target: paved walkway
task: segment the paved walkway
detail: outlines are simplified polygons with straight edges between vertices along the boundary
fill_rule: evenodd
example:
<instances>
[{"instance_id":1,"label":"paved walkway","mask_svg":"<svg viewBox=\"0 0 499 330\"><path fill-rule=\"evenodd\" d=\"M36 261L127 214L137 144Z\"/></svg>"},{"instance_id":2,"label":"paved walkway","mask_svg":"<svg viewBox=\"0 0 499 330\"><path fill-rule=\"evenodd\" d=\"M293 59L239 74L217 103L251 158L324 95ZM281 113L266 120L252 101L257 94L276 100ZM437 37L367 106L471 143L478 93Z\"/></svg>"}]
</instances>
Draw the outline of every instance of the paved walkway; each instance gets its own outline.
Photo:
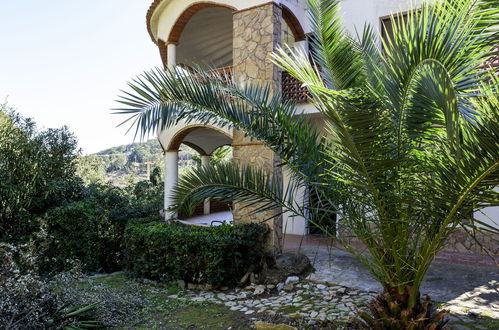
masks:
<instances>
[{"instance_id":1,"label":"paved walkway","mask_svg":"<svg viewBox=\"0 0 499 330\"><path fill-rule=\"evenodd\" d=\"M438 262L433 262L421 288L422 295L427 294L435 301L445 303L445 307L455 313L462 314L474 313L499 318L499 270L497 266L484 267ZM299 247L302 253L306 254L312 261L316 270L309 278L316 281L329 282L355 289L366 291L381 291L381 287L365 267L350 254L330 244L319 244L317 239L309 238L302 241L299 237L287 237L286 250L291 251L297 251Z\"/></svg>"},{"instance_id":2,"label":"paved walkway","mask_svg":"<svg viewBox=\"0 0 499 330\"><path fill-rule=\"evenodd\" d=\"M186 220L177 220L182 223L187 224L202 226L217 226L224 222L232 223L233 217L231 211L225 211L223 212L219 212L213 213L206 215L195 216L190 218Z\"/></svg>"}]
</instances>

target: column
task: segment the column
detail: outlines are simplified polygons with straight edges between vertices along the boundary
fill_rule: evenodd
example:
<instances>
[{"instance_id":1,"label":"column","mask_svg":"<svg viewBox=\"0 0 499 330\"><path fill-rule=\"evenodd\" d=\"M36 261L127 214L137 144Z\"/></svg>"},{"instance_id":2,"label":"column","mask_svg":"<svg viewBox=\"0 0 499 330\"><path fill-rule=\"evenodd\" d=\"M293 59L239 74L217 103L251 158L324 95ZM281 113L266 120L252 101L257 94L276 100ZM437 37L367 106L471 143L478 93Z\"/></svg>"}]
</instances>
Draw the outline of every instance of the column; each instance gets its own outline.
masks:
<instances>
[{"instance_id":1,"label":"column","mask_svg":"<svg viewBox=\"0 0 499 330\"><path fill-rule=\"evenodd\" d=\"M233 16L233 70L234 77L240 84L265 85L269 84L273 91L279 91L281 83L281 72L271 61L271 54L280 46L282 9L275 3L266 3L259 6L235 12ZM244 136L243 132L234 130L233 139L233 163L240 165L250 165L256 168L264 169L277 176L281 176L281 169L278 165L280 161L276 155L262 143ZM246 208L243 203L234 201L233 208L234 223L249 222L260 222L265 219L272 219L266 222L272 231L267 247L269 252L279 253L282 249L282 217L279 209L252 214L252 211L258 210L259 205L252 205Z\"/></svg>"},{"instance_id":2,"label":"column","mask_svg":"<svg viewBox=\"0 0 499 330\"><path fill-rule=\"evenodd\" d=\"M288 211L283 214L283 229L284 233L288 234L297 235L307 235L307 222L305 218L301 216L296 216ZM296 185L292 176L292 172L289 168L285 166L282 170L283 174L283 190L286 195L286 199L288 199L291 192L288 190L291 185ZM294 188L295 190L293 195L291 196L293 200L295 207L304 207L305 203L305 198L306 188L304 187L297 188L299 189Z\"/></svg>"},{"instance_id":3,"label":"column","mask_svg":"<svg viewBox=\"0 0 499 330\"><path fill-rule=\"evenodd\" d=\"M164 202L165 220L168 221L173 219L177 217L177 214L174 212L169 212L168 209L174 204L170 197L173 189L178 183L178 151L167 151L164 158L165 162L164 188Z\"/></svg>"},{"instance_id":4,"label":"column","mask_svg":"<svg viewBox=\"0 0 499 330\"><path fill-rule=\"evenodd\" d=\"M207 167L210 165L210 161L211 157L210 155L202 155L201 158L201 166L203 167ZM210 198L209 200L208 198L204 200L204 206L203 211L204 215L206 215L210 214Z\"/></svg>"},{"instance_id":5,"label":"column","mask_svg":"<svg viewBox=\"0 0 499 330\"><path fill-rule=\"evenodd\" d=\"M171 70L172 70L175 68L176 64L176 44L170 43L167 46L167 68Z\"/></svg>"}]
</instances>

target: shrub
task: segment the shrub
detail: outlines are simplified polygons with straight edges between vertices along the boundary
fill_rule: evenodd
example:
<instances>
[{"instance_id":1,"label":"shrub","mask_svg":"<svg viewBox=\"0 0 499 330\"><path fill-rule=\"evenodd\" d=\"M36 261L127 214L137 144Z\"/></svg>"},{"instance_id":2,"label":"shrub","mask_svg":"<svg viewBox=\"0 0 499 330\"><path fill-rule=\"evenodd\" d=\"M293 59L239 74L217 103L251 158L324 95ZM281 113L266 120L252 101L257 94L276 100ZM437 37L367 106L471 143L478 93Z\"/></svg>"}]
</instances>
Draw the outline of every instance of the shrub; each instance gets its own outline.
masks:
<instances>
[{"instance_id":1,"label":"shrub","mask_svg":"<svg viewBox=\"0 0 499 330\"><path fill-rule=\"evenodd\" d=\"M137 223L146 223L159 219L159 213L151 211L153 203L142 202L146 197L138 198L124 189L105 184L95 184L87 187L84 196L84 200L77 201L49 210L44 217L47 230L50 240L46 255L49 262L44 264L42 268L42 273L50 273L56 271L67 270L73 260L80 260L85 271L101 271L110 272L121 270L124 231L128 220ZM141 188L137 194L144 190L148 191L148 196L152 195L151 189L146 182L136 186ZM150 216L155 213L158 215Z\"/></svg>"},{"instance_id":2,"label":"shrub","mask_svg":"<svg viewBox=\"0 0 499 330\"><path fill-rule=\"evenodd\" d=\"M70 265L70 261L75 260L81 261L85 270L97 270L101 267L100 258L104 245L103 238L106 234L108 222L106 217L99 210L97 204L92 201L78 201L67 205L50 210L47 214L47 230L51 240L46 254L50 262L49 267L53 270L60 270L67 269Z\"/></svg>"},{"instance_id":3,"label":"shrub","mask_svg":"<svg viewBox=\"0 0 499 330\"><path fill-rule=\"evenodd\" d=\"M125 232L125 251L124 268L133 275L158 280L168 281L180 279L190 283L203 283L210 284L216 287L236 284L252 265L257 266L262 262L264 255L265 242L269 231L267 225L259 224L223 225L216 227L203 227L187 226L179 224L153 223L142 224L134 222L128 225Z\"/></svg>"},{"instance_id":4,"label":"shrub","mask_svg":"<svg viewBox=\"0 0 499 330\"><path fill-rule=\"evenodd\" d=\"M46 281L42 280L37 273L38 261L38 256L32 242L21 246L16 246L0 242L0 329L52 329L89 327L98 325L92 319L92 310L96 305L94 303L85 305L76 305L57 294Z\"/></svg>"}]
</instances>

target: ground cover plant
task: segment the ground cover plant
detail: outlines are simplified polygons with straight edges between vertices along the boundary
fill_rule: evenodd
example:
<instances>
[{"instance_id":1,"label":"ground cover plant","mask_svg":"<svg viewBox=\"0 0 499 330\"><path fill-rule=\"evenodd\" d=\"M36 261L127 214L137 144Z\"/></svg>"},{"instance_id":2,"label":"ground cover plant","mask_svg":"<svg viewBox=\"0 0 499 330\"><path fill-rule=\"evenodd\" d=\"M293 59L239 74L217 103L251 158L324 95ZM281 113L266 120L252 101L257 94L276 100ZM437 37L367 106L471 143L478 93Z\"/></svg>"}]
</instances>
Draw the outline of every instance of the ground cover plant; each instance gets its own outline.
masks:
<instances>
[{"instance_id":1,"label":"ground cover plant","mask_svg":"<svg viewBox=\"0 0 499 330\"><path fill-rule=\"evenodd\" d=\"M498 9L491 0L446 0L423 4L420 9L408 12L404 20L392 18L393 38L382 40L369 25L356 36L349 35L342 26L338 0L309 0L312 32L312 60L303 51L280 51L274 58L275 63L301 81L312 94L312 102L324 117L328 135L320 135L306 117L294 116L296 107L263 86L240 86L235 82L208 74L187 75L158 69L147 72L130 84L132 90L121 97L124 108L118 111L134 118L137 131L143 135L175 125L181 119L234 127L263 142L277 154L294 175L294 183L284 191L278 177L255 168L225 165L196 169L181 178L174 194L178 210L208 197L261 203L261 211L278 207L314 222L327 211L341 214L342 222L368 249L369 255L355 253L384 287L384 293L374 302L371 315L362 314L360 325L373 328L418 329L443 327L444 313L432 315L430 300L421 301L420 285L433 259L451 233L458 228L473 234L476 230L495 230L474 218L474 214L488 206L499 206L499 192L493 189L499 185L499 83L495 73L482 65L492 56L496 56ZM295 191L304 187L315 194L326 207L298 206L291 201Z\"/></svg>"}]
</instances>

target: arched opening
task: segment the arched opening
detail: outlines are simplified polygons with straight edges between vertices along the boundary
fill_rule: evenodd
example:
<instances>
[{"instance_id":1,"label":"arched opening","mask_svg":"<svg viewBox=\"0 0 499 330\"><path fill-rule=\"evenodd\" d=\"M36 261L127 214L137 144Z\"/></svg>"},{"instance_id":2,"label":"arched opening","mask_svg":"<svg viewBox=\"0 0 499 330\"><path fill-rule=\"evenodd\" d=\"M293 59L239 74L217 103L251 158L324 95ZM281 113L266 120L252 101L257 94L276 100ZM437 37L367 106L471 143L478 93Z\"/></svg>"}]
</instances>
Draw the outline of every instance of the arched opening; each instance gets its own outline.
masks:
<instances>
[{"instance_id":1,"label":"arched opening","mask_svg":"<svg viewBox=\"0 0 499 330\"><path fill-rule=\"evenodd\" d=\"M232 144L232 136L223 130L212 126L190 125L183 128L175 134L167 144L166 151L172 151L179 150L181 144L185 144L198 152L202 156L207 156L211 155L213 151L219 147Z\"/></svg>"},{"instance_id":2,"label":"arched opening","mask_svg":"<svg viewBox=\"0 0 499 330\"><path fill-rule=\"evenodd\" d=\"M233 61L232 56L233 24L233 8L222 5L210 3L199 3L192 6L185 10L182 15L178 18L169 35L167 42L168 43L177 45L176 55L177 65L194 66L203 66L206 68L219 68L231 66Z\"/></svg>"},{"instance_id":3,"label":"arched opening","mask_svg":"<svg viewBox=\"0 0 499 330\"><path fill-rule=\"evenodd\" d=\"M171 200L169 196L179 177L193 166L208 166L214 163L218 163L222 161L222 157L226 156L230 162L232 151L232 131L214 126L197 124L186 124L162 132L159 136L160 143L164 146L165 154L165 211L171 204ZM232 221L231 207L230 203L209 199L198 205L187 214L175 214L169 216L184 219L188 218L196 224L207 225L211 225L212 220L223 220ZM221 153L221 148L225 149Z\"/></svg>"},{"instance_id":4,"label":"arched opening","mask_svg":"<svg viewBox=\"0 0 499 330\"><path fill-rule=\"evenodd\" d=\"M282 9L282 21L281 25L282 27L281 40L283 44L287 43L305 41L306 37L305 33L298 19L290 9L284 5L281 5Z\"/></svg>"}]
</instances>

